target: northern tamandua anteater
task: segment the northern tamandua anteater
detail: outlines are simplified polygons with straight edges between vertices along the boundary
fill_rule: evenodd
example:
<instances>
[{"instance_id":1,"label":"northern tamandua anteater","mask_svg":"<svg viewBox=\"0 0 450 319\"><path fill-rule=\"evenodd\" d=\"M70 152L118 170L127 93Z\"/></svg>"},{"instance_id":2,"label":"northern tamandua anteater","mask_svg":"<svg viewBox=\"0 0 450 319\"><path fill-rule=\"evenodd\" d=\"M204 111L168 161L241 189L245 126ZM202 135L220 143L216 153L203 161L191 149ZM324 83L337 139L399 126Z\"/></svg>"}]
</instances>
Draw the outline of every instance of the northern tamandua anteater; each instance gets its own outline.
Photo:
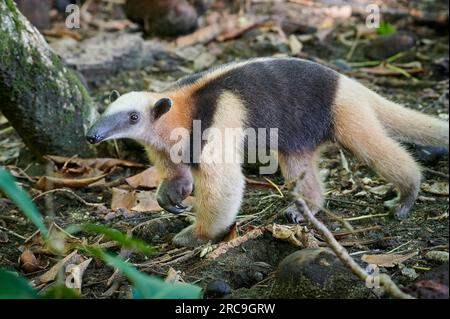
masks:
<instances>
[{"instance_id":1,"label":"northern tamandua anteater","mask_svg":"<svg viewBox=\"0 0 450 319\"><path fill-rule=\"evenodd\" d=\"M199 161L195 163L175 163L168 154L178 141L170 138L174 129L183 128L192 135L194 120L201 120L201 129L216 128L222 131L227 128L277 128L279 164L286 181L297 182L296 189L320 208L324 200L322 188L317 172L317 162L322 144L336 142L366 163L387 180L395 185L398 192L395 216L405 219L418 194L421 177L420 168L408 153L396 140L424 145L449 145L449 127L448 123L406 108L384 98L357 82L326 67L309 61L292 58L261 58L238 63L230 64L184 78L177 82L164 93L132 92L122 96L112 103L87 134L88 142L95 143L109 139L130 138L142 141L147 146L151 160L167 176L157 190L157 198L160 205L169 212L180 213L186 208L182 202L192 191L195 182L196 222L175 236L173 241L176 245L193 246L212 240L220 239L234 221L240 207L245 183L240 161L229 163L202 161L208 141L196 152L189 150ZM239 135L234 146L236 153L243 153L245 136Z\"/></svg>"}]
</instances>

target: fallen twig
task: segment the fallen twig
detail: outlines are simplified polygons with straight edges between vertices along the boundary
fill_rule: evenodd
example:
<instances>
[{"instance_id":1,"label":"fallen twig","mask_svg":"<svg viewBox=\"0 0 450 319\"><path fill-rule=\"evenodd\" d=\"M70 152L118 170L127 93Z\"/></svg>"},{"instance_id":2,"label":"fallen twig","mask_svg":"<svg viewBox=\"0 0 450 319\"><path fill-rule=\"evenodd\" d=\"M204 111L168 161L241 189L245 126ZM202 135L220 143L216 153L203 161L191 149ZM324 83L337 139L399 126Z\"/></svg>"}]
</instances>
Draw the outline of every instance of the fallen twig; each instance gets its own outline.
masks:
<instances>
[{"instance_id":1,"label":"fallen twig","mask_svg":"<svg viewBox=\"0 0 450 319\"><path fill-rule=\"evenodd\" d=\"M372 226L356 229L355 228L353 232L341 232L333 233L333 234L335 238L340 237L345 237L353 234L365 232L381 229L383 227L380 225L375 225L373 226Z\"/></svg>"},{"instance_id":2,"label":"fallen twig","mask_svg":"<svg viewBox=\"0 0 450 319\"><path fill-rule=\"evenodd\" d=\"M335 239L333 235L323 223L316 219L303 199L298 197L297 194L293 194L295 204L304 217L324 238L327 243L344 265L348 267L358 278L365 282L369 279L369 274L359 266L342 245ZM388 275L384 274L379 274L378 277L380 285L384 288L385 292L394 298L403 299L415 299L412 296L401 291Z\"/></svg>"},{"instance_id":3,"label":"fallen twig","mask_svg":"<svg viewBox=\"0 0 450 319\"><path fill-rule=\"evenodd\" d=\"M245 242L259 237L264 233L264 229L262 228L256 228L241 236L236 238L228 242L222 243L219 244L217 248L208 254L207 253L207 258L213 260L217 258L221 255L227 252L231 249L235 247L239 246Z\"/></svg>"},{"instance_id":4,"label":"fallen twig","mask_svg":"<svg viewBox=\"0 0 450 319\"><path fill-rule=\"evenodd\" d=\"M19 238L23 240L24 240L27 238L11 230L4 227L0 226L0 230L6 231L7 232L14 236Z\"/></svg>"},{"instance_id":5,"label":"fallen twig","mask_svg":"<svg viewBox=\"0 0 450 319\"><path fill-rule=\"evenodd\" d=\"M436 176L442 177L446 179L449 179L449 175L432 169L424 167L422 167L422 170L428 173L432 174Z\"/></svg>"},{"instance_id":6,"label":"fallen twig","mask_svg":"<svg viewBox=\"0 0 450 319\"><path fill-rule=\"evenodd\" d=\"M102 296L108 297L112 296L120 287L124 278L125 278L123 274L120 270L116 268L111 276L107 281L107 286L110 288L104 292ZM129 258L133 251L134 250L132 250L128 248L122 247L119 254L122 259L128 261ZM127 236L132 236L132 232L133 231L129 230L127 232Z\"/></svg>"}]
</instances>

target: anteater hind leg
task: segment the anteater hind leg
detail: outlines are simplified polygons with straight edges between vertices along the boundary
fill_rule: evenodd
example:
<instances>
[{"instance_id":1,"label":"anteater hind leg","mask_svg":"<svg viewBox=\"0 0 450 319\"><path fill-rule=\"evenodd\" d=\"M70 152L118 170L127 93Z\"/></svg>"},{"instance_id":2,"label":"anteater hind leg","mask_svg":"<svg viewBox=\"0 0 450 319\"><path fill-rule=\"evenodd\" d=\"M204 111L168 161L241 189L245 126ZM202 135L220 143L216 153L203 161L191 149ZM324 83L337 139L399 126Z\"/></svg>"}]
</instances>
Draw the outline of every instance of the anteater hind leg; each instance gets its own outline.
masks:
<instances>
[{"instance_id":1,"label":"anteater hind leg","mask_svg":"<svg viewBox=\"0 0 450 319\"><path fill-rule=\"evenodd\" d=\"M371 109L363 103L357 111L354 106L338 106L336 113L335 120L336 139L343 146L374 169L389 182L393 183L399 192L399 196L396 200L389 203L392 208L395 206L395 216L398 218L404 218L408 217L410 209L414 203L419 191L421 176L419 167L412 157L395 141L389 137Z\"/></svg>"},{"instance_id":2,"label":"anteater hind leg","mask_svg":"<svg viewBox=\"0 0 450 319\"><path fill-rule=\"evenodd\" d=\"M323 188L318 174L317 161L320 154L319 150L315 151L316 152L310 151L288 153L279 153L279 164L283 175L285 179L285 183L291 188L293 192L304 196L307 201L308 205L313 213L318 212L322 206L324 201ZM302 215L295 209L287 210L287 219L292 222L299 222L303 220Z\"/></svg>"},{"instance_id":3,"label":"anteater hind leg","mask_svg":"<svg viewBox=\"0 0 450 319\"><path fill-rule=\"evenodd\" d=\"M201 163L198 168L192 170L195 186L195 202L196 222L176 235L173 240L174 244L178 246L197 246L207 242L210 240L215 241L220 240L227 232L234 221L239 209L242 200L245 183L244 175L241 170L241 165L238 163L215 164Z\"/></svg>"}]
</instances>

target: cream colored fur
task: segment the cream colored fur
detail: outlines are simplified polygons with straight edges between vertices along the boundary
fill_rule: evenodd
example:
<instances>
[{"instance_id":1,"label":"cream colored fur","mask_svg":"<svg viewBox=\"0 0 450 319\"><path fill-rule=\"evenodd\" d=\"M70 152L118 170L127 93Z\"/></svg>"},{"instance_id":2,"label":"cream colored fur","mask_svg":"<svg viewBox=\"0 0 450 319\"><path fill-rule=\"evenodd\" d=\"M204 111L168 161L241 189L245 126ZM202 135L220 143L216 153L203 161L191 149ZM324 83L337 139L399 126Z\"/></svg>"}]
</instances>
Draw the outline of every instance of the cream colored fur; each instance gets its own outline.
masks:
<instances>
[{"instance_id":1,"label":"cream colored fur","mask_svg":"<svg viewBox=\"0 0 450 319\"><path fill-rule=\"evenodd\" d=\"M401 135L403 141L407 136L409 140L431 141L430 140L445 142L445 137L441 129L445 127L445 123L394 104L388 101L357 82L344 76L340 76L334 111L336 140L344 147L377 171L384 178L395 185L399 192L399 206L396 213L399 217L405 217L413 204L419 190L421 177L420 167L405 149L397 142L390 137L393 132L395 136ZM410 129L406 129L409 115L411 115ZM421 133L408 134L416 130Z\"/></svg>"}]
</instances>

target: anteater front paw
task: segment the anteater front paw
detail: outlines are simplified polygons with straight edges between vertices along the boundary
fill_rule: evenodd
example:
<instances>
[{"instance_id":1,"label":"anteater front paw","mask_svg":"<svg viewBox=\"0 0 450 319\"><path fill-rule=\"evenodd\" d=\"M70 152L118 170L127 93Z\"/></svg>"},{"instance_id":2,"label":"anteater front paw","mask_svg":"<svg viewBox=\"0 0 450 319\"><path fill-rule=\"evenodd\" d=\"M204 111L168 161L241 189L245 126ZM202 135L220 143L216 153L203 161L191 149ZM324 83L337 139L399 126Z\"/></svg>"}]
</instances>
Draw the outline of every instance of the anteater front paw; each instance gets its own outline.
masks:
<instances>
[{"instance_id":1,"label":"anteater front paw","mask_svg":"<svg viewBox=\"0 0 450 319\"><path fill-rule=\"evenodd\" d=\"M208 239L200 238L195 235L194 229L194 225L191 225L184 229L176 235L173 237L172 241L175 246L182 247L196 247L200 246L209 242L209 240Z\"/></svg>"},{"instance_id":2,"label":"anteater front paw","mask_svg":"<svg viewBox=\"0 0 450 319\"><path fill-rule=\"evenodd\" d=\"M178 214L183 212L187 207L182 201L192 192L192 184L190 180L182 178L178 178L176 179L172 179L164 180L159 186L157 192L156 198L158 203L162 208L171 213Z\"/></svg>"}]
</instances>

